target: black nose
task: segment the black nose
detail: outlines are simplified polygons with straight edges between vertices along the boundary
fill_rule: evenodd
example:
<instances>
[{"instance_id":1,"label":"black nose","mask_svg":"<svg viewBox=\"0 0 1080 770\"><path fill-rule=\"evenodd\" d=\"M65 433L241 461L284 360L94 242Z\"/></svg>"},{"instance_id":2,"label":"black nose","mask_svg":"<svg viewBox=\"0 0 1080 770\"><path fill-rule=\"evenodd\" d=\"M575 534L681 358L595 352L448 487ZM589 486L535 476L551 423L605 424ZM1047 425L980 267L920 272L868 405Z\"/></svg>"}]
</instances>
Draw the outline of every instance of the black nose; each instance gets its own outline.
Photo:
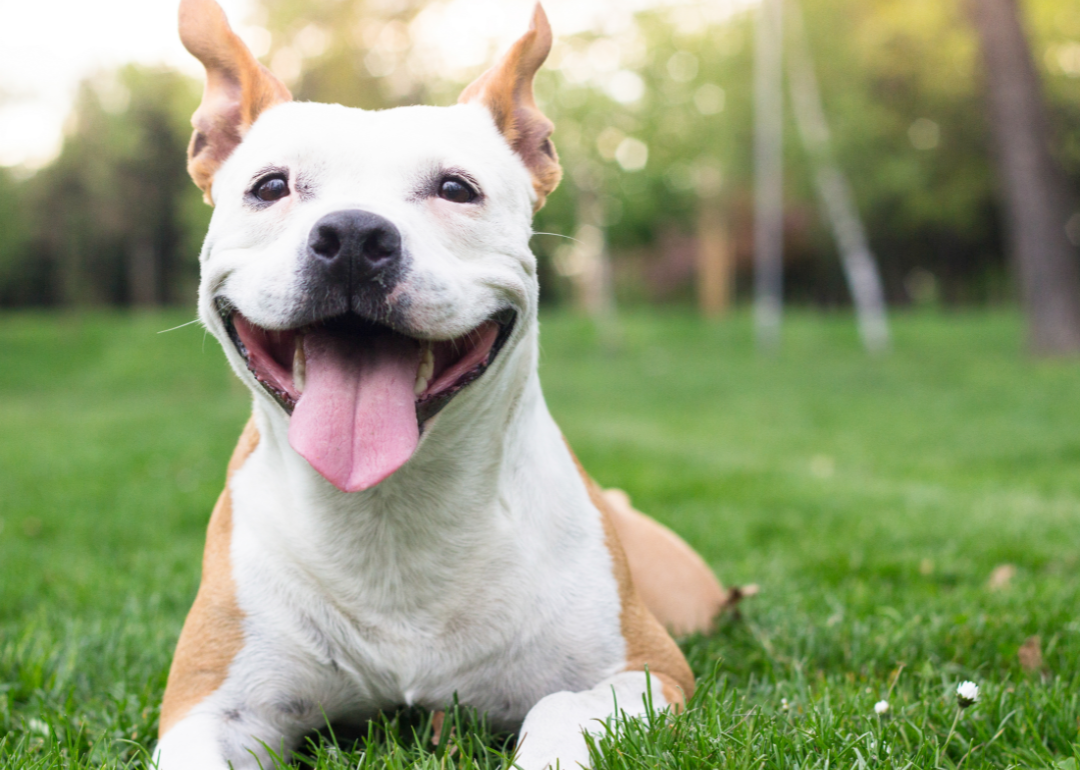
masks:
<instances>
[{"instance_id":1,"label":"black nose","mask_svg":"<svg viewBox=\"0 0 1080 770\"><path fill-rule=\"evenodd\" d=\"M398 266L402 258L401 235L396 226L384 217L362 210L342 210L325 215L315 224L310 233L308 243L308 257L334 280L344 282L351 289L357 289L381 273L389 271Z\"/></svg>"}]
</instances>

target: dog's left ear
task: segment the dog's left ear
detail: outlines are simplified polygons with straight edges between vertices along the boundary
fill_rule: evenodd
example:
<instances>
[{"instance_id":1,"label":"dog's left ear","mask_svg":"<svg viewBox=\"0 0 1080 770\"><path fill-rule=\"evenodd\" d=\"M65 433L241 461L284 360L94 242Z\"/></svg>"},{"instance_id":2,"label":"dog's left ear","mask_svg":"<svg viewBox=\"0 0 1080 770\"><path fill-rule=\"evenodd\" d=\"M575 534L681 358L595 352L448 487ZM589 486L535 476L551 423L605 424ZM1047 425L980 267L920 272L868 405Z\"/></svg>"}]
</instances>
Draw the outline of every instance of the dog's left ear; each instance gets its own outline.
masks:
<instances>
[{"instance_id":1,"label":"dog's left ear","mask_svg":"<svg viewBox=\"0 0 1080 770\"><path fill-rule=\"evenodd\" d=\"M494 66L479 77L462 92L458 103L480 103L490 111L497 127L531 172L537 200L534 210L538 210L558 184L562 174L555 148L550 139L554 126L536 105L533 89L534 76L547 57L552 45L552 32L545 12L538 2L529 29Z\"/></svg>"},{"instance_id":2,"label":"dog's left ear","mask_svg":"<svg viewBox=\"0 0 1080 770\"><path fill-rule=\"evenodd\" d=\"M211 187L216 170L231 154L258 116L268 108L293 99L287 87L256 60L253 54L230 27L224 12L215 0L181 0L179 11L179 30L182 43L206 68L206 83L202 101L192 118L194 131L188 150L188 172L211 205Z\"/></svg>"}]
</instances>

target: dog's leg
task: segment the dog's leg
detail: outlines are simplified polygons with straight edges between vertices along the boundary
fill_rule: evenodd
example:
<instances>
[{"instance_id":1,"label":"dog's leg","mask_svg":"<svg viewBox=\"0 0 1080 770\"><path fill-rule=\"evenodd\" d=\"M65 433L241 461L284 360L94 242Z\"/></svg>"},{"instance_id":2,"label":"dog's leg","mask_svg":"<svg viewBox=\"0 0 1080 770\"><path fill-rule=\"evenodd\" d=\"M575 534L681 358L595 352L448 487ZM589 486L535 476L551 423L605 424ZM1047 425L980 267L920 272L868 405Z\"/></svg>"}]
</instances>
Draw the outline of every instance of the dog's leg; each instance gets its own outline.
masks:
<instances>
[{"instance_id":1,"label":"dog's leg","mask_svg":"<svg viewBox=\"0 0 1080 770\"><path fill-rule=\"evenodd\" d=\"M159 742L154 755L154 767L160 770L182 770L200 768L207 770L228 770L229 764L223 755L219 733L220 722L210 714L197 714L186 717L169 731Z\"/></svg>"},{"instance_id":2,"label":"dog's leg","mask_svg":"<svg viewBox=\"0 0 1080 770\"><path fill-rule=\"evenodd\" d=\"M603 681L590 690L579 692L557 692L543 698L529 711L521 729L519 747L514 761L523 770L540 770L556 767L556 762L564 770L576 770L577 766L588 767L589 753L583 733L602 734L605 729L605 720L621 713L634 717L644 715L649 704L656 713L671 706L680 707L682 703L681 695L663 675L648 675L643 671L625 671Z\"/></svg>"},{"instance_id":3,"label":"dog's leg","mask_svg":"<svg viewBox=\"0 0 1080 770\"><path fill-rule=\"evenodd\" d=\"M227 707L227 699L212 697L191 712L171 728L158 743L154 758L157 770L271 770L276 766L272 754L288 762L292 759L292 753L303 737L319 725L316 721L284 718L268 709L239 709Z\"/></svg>"},{"instance_id":4,"label":"dog's leg","mask_svg":"<svg viewBox=\"0 0 1080 770\"><path fill-rule=\"evenodd\" d=\"M296 735L282 735L280 731L267 725L254 725L250 719L233 720L236 715L212 707L192 712L171 728L159 742L154 758L157 770L269 770L274 767L268 749L288 759L288 753L304 730L298 730Z\"/></svg>"},{"instance_id":5,"label":"dog's leg","mask_svg":"<svg viewBox=\"0 0 1080 770\"><path fill-rule=\"evenodd\" d=\"M622 500L609 498L578 464L578 469L592 503L600 514L621 604L620 627L626 645L623 671L582 692L558 692L542 698L527 714L522 729L518 763L523 770L542 770L558 763L564 768L587 766L588 753L583 731L602 731L604 720L621 712L633 717L645 714L649 702L656 711L669 707L681 709L694 690L694 677L681 651L637 590L631 563L621 541L622 530L633 536L643 532L655 540L661 527L629 507L628 499L619 510ZM678 581L671 587L675 592L696 584L706 596L695 604L707 609L722 591L700 558L672 533L664 531L667 535L659 547L665 558L676 564L690 562L689 579ZM711 614L703 622L712 621Z\"/></svg>"},{"instance_id":6,"label":"dog's leg","mask_svg":"<svg viewBox=\"0 0 1080 770\"><path fill-rule=\"evenodd\" d=\"M672 531L634 508L625 492L616 488L603 491L608 515L626 555L633 582L641 599L661 624L675 635L712 631L714 618L724 609L734 603L732 593L724 589L704 560L684 541Z\"/></svg>"}]
</instances>

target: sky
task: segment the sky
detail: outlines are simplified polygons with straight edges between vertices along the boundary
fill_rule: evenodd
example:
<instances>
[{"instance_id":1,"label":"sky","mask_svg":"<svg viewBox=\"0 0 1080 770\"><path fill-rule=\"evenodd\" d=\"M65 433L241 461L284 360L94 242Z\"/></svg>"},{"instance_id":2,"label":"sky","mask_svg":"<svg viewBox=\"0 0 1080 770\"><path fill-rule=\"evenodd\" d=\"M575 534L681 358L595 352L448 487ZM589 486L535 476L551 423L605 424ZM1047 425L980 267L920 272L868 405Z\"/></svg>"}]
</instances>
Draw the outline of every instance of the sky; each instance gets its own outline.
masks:
<instances>
[{"instance_id":1,"label":"sky","mask_svg":"<svg viewBox=\"0 0 1080 770\"><path fill-rule=\"evenodd\" d=\"M180 45L176 32L177 1L169 0L0 0L0 165L41 165L56 153L78 81L86 75L130 61L168 64L199 75L198 65ZM245 19L251 12L250 0L221 0L230 18Z\"/></svg>"},{"instance_id":2,"label":"sky","mask_svg":"<svg viewBox=\"0 0 1080 770\"><path fill-rule=\"evenodd\" d=\"M146 64L166 64L200 77L201 67L182 47L176 33L177 0L0 0L0 165L33 168L46 164L59 151L64 124L80 79L130 61ZM487 51L493 39L506 45L528 24L534 0L432 0L430 17L454 33L436 37L453 45L445 54L467 62L471 51ZM700 4L702 0L543 0L556 34L569 34L590 28L605 30L626 22L633 11L656 4ZM235 29L259 55L258 44L267 34L257 26L257 6L254 0L219 0Z\"/></svg>"}]
</instances>

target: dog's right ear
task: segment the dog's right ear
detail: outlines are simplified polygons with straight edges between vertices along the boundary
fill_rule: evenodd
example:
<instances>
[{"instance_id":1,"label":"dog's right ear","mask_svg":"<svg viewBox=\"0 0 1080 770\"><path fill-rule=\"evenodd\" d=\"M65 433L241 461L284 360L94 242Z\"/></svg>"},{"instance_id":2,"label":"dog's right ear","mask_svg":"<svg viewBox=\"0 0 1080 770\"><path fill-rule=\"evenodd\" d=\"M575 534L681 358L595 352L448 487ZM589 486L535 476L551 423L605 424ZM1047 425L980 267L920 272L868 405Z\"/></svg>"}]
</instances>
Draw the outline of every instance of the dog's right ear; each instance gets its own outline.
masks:
<instances>
[{"instance_id":1,"label":"dog's right ear","mask_svg":"<svg viewBox=\"0 0 1080 770\"><path fill-rule=\"evenodd\" d=\"M206 83L202 101L192 118L194 131L188 150L188 171L208 202L212 205L211 188L216 170L231 154L259 115L268 108L293 99L287 87L256 60L250 51L230 27L224 12L215 0L181 0L179 10L179 30L182 43L206 68Z\"/></svg>"}]
</instances>

